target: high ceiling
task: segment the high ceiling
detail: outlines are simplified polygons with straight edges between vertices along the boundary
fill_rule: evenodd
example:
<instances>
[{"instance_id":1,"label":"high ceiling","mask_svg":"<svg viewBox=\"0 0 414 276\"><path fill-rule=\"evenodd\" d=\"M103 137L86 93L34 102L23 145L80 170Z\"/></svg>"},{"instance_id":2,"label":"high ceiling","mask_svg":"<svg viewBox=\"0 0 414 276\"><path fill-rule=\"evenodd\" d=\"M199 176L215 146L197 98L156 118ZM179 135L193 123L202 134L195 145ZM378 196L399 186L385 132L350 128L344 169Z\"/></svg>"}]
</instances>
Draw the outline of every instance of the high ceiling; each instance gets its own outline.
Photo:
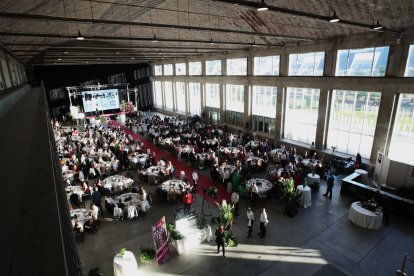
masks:
<instances>
[{"instance_id":1,"label":"high ceiling","mask_svg":"<svg viewBox=\"0 0 414 276\"><path fill-rule=\"evenodd\" d=\"M379 32L372 28L379 22L383 27L382 32L402 32L407 28L414 26L413 12L414 8L414 0L264 0L270 9L266 11L257 11L258 2L254 0L242 1L220 0L0 0L0 42L14 53L19 59L27 64L135 63L177 58L183 58L203 54L213 54L256 47L268 48L330 40L337 37L357 34ZM340 19L336 24L328 22L335 12ZM76 40L79 32L86 39Z\"/></svg>"}]
</instances>

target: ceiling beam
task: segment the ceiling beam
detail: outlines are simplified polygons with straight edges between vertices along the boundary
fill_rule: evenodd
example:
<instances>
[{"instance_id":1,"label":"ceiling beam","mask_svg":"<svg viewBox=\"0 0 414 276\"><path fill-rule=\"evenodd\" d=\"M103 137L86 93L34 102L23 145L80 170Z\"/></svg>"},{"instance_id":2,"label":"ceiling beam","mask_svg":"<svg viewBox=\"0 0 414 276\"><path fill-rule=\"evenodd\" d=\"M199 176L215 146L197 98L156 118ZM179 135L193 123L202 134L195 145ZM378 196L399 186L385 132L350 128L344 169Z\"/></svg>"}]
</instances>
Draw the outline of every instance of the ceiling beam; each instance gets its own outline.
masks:
<instances>
[{"instance_id":1,"label":"ceiling beam","mask_svg":"<svg viewBox=\"0 0 414 276\"><path fill-rule=\"evenodd\" d=\"M310 12L296 10L268 5L268 11L274 12L288 16L292 16L297 17L303 19L311 20L331 24L329 21L332 17L317 14L309 13ZM356 22L340 19L340 21L333 24L339 25L346 27L350 27L362 29L377 32L389 31L392 32L400 33L399 31L386 28L379 30L374 29L375 25ZM235 5L235 4L253 9L257 8L258 2L254 1L254 2L250 1L240 0L234 1L236 0L211 0L209 1L228 4Z\"/></svg>"},{"instance_id":2,"label":"ceiling beam","mask_svg":"<svg viewBox=\"0 0 414 276\"><path fill-rule=\"evenodd\" d=\"M175 29L179 29L197 31L206 31L220 33L233 33L241 35L257 36L277 38L286 39L298 40L303 41L308 41L325 40L323 39L314 38L299 36L292 36L270 33L248 31L228 29L194 26L188 26L169 24L165 24L155 23L126 21L108 20L101 19L79 18L66 17L52 16L36 14L28 14L5 12L0 12L0 17L5 18L10 18L20 20L38 20L47 21L70 22L75 23L98 24L120 25L129 26L136 26L154 28ZM88 38L87 36L84 38Z\"/></svg>"},{"instance_id":3,"label":"ceiling beam","mask_svg":"<svg viewBox=\"0 0 414 276\"><path fill-rule=\"evenodd\" d=\"M0 36L23 37L30 37L53 38L65 38L70 39L76 41L76 35L72 36L68 35L52 34L39 33L5 32L0 32ZM107 40L115 41L119 40L132 41L153 41L153 38L126 37L102 36L89 36L85 38L88 40L98 40L109 41ZM277 47L284 46L284 44L269 44L250 42L233 42L219 41L213 40L214 44L225 45L237 45L266 47ZM195 40L173 39L165 39L157 38L157 42L154 42L154 46L158 42L166 42L189 43L193 43L210 44L210 40ZM83 41L79 43L85 43Z\"/></svg>"}]
</instances>

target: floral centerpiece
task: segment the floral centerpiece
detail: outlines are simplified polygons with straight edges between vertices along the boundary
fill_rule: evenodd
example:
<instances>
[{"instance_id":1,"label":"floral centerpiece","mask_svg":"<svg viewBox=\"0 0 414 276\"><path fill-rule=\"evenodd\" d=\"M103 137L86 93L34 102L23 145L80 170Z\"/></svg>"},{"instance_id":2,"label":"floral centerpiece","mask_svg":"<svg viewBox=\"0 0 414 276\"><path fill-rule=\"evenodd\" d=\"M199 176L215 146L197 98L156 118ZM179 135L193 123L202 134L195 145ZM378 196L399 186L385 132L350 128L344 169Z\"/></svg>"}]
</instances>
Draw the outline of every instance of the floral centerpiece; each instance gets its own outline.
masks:
<instances>
[{"instance_id":1,"label":"floral centerpiece","mask_svg":"<svg viewBox=\"0 0 414 276\"><path fill-rule=\"evenodd\" d=\"M125 255L126 249L127 248L121 248L118 253L119 256L122 257Z\"/></svg>"},{"instance_id":2,"label":"floral centerpiece","mask_svg":"<svg viewBox=\"0 0 414 276\"><path fill-rule=\"evenodd\" d=\"M156 256L156 252L154 248L152 247L141 247L140 249L140 253L139 258L140 256L140 261L144 264L150 265L155 260Z\"/></svg>"},{"instance_id":3,"label":"floral centerpiece","mask_svg":"<svg viewBox=\"0 0 414 276\"><path fill-rule=\"evenodd\" d=\"M207 193L211 198L215 198L217 195L218 191L217 187L213 186L210 186L207 192Z\"/></svg>"}]
</instances>

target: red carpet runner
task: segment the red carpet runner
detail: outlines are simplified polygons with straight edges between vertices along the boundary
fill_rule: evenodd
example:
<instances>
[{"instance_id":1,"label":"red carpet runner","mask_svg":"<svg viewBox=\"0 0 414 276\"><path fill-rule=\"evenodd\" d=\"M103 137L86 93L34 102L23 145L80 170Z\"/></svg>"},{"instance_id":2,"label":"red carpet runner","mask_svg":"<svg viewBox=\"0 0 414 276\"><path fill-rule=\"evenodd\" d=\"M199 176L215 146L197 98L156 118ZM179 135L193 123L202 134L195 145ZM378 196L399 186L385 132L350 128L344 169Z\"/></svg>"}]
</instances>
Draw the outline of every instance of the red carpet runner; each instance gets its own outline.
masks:
<instances>
[{"instance_id":1,"label":"red carpet runner","mask_svg":"<svg viewBox=\"0 0 414 276\"><path fill-rule=\"evenodd\" d=\"M178 175L180 171L184 171L187 178L192 180L192 172L194 171L194 167L191 166L184 162L177 159L176 156L154 145L150 142L145 139L140 135L135 133L126 127L122 125L116 121L112 121L112 125L119 126L124 130L126 134L130 135L134 140L138 139L144 143L144 150L149 149L156 153L157 159L156 157L157 162L161 157L166 157L168 161L171 161L175 169L175 175ZM204 196L202 187L207 189L211 186L217 187L218 191L216 198L212 199L208 196L204 197L211 203L212 206L216 207L215 202L221 203L224 198L230 204L230 194L223 188L221 184L216 183L209 178L204 175L199 171L198 176L199 174L198 195Z\"/></svg>"}]
</instances>

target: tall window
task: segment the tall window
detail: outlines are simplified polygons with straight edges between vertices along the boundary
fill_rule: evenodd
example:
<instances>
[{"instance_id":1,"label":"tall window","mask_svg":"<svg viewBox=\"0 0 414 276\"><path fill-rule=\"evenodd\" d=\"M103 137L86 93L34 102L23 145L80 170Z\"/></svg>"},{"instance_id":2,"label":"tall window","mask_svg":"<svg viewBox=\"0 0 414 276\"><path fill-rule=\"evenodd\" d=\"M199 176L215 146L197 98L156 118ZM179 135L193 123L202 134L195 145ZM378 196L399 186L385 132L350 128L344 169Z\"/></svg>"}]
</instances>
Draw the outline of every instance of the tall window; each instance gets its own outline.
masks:
<instances>
[{"instance_id":1,"label":"tall window","mask_svg":"<svg viewBox=\"0 0 414 276\"><path fill-rule=\"evenodd\" d=\"M247 58L238 58L236 59L227 59L227 75L247 75Z\"/></svg>"},{"instance_id":2,"label":"tall window","mask_svg":"<svg viewBox=\"0 0 414 276\"><path fill-rule=\"evenodd\" d=\"M185 92L185 83L183 82L177 82L175 83L176 87L176 91L175 89L176 95L176 101L177 111L179 112L186 113L186 109Z\"/></svg>"},{"instance_id":3,"label":"tall window","mask_svg":"<svg viewBox=\"0 0 414 276\"><path fill-rule=\"evenodd\" d=\"M155 97L154 98L155 102L155 106L160 107L162 107L162 86L161 81L155 81L154 84L154 92Z\"/></svg>"},{"instance_id":4,"label":"tall window","mask_svg":"<svg viewBox=\"0 0 414 276\"><path fill-rule=\"evenodd\" d=\"M198 76L202 74L202 63L200 62L189 62L189 75L192 76Z\"/></svg>"},{"instance_id":5,"label":"tall window","mask_svg":"<svg viewBox=\"0 0 414 276\"><path fill-rule=\"evenodd\" d=\"M276 103L277 87L263 86L253 86L252 109L252 115L259 115L272 118L276 118Z\"/></svg>"},{"instance_id":6,"label":"tall window","mask_svg":"<svg viewBox=\"0 0 414 276\"><path fill-rule=\"evenodd\" d=\"M172 82L164 82L164 90L165 108L168 109L173 110L173 97Z\"/></svg>"},{"instance_id":7,"label":"tall window","mask_svg":"<svg viewBox=\"0 0 414 276\"><path fill-rule=\"evenodd\" d=\"M228 110L240 112L244 113L244 85L235 85L227 84L226 87L226 110Z\"/></svg>"},{"instance_id":8,"label":"tall window","mask_svg":"<svg viewBox=\"0 0 414 276\"><path fill-rule=\"evenodd\" d=\"M309 144L315 141L317 120L318 116L319 93L319 89L303 88L295 88L287 87L287 94L285 118L284 137L290 139Z\"/></svg>"},{"instance_id":9,"label":"tall window","mask_svg":"<svg viewBox=\"0 0 414 276\"><path fill-rule=\"evenodd\" d=\"M205 88L206 86L205 96L206 94L206 106L211 107L220 108L220 86L221 85L217 84L206 83Z\"/></svg>"},{"instance_id":10,"label":"tall window","mask_svg":"<svg viewBox=\"0 0 414 276\"><path fill-rule=\"evenodd\" d=\"M279 74L279 69L280 57L281 56L278 55L274 56L254 57L254 75L257 76L278 76Z\"/></svg>"},{"instance_id":11,"label":"tall window","mask_svg":"<svg viewBox=\"0 0 414 276\"><path fill-rule=\"evenodd\" d=\"M381 93L377 92L355 91L333 90L331 109L329 119L329 123L327 145L328 150L335 146L337 151L353 155L359 152L363 158L370 158L373 142L379 107L381 97Z\"/></svg>"},{"instance_id":12,"label":"tall window","mask_svg":"<svg viewBox=\"0 0 414 276\"><path fill-rule=\"evenodd\" d=\"M397 112L393 130L389 153L388 155L390 159L409 164L414 166L414 98L414 94L400 94Z\"/></svg>"},{"instance_id":13,"label":"tall window","mask_svg":"<svg viewBox=\"0 0 414 276\"><path fill-rule=\"evenodd\" d=\"M290 54L289 57L289 76L321 76L323 75L325 52L310 52L312 53Z\"/></svg>"},{"instance_id":14,"label":"tall window","mask_svg":"<svg viewBox=\"0 0 414 276\"><path fill-rule=\"evenodd\" d=\"M189 109L191 115L200 115L201 113L201 100L200 83L189 83L189 98L190 106L189 104L190 109L190 111Z\"/></svg>"},{"instance_id":15,"label":"tall window","mask_svg":"<svg viewBox=\"0 0 414 276\"><path fill-rule=\"evenodd\" d=\"M164 64L164 75L167 76L172 76L173 74L173 65L171 64Z\"/></svg>"},{"instance_id":16,"label":"tall window","mask_svg":"<svg viewBox=\"0 0 414 276\"><path fill-rule=\"evenodd\" d=\"M208 60L210 61L206 61L206 75L221 75L222 73L221 68L221 60Z\"/></svg>"},{"instance_id":17,"label":"tall window","mask_svg":"<svg viewBox=\"0 0 414 276\"><path fill-rule=\"evenodd\" d=\"M406 67L404 76L407 77L414 77L414 45L410 45L408 58L407 59Z\"/></svg>"},{"instance_id":18,"label":"tall window","mask_svg":"<svg viewBox=\"0 0 414 276\"><path fill-rule=\"evenodd\" d=\"M155 65L154 68L154 75L157 76L161 76L163 75L162 66L163 65Z\"/></svg>"},{"instance_id":19,"label":"tall window","mask_svg":"<svg viewBox=\"0 0 414 276\"><path fill-rule=\"evenodd\" d=\"M375 48L352 49L340 50L337 51L336 76L362 76L381 77L385 76L387 66L389 47L379 47Z\"/></svg>"},{"instance_id":20,"label":"tall window","mask_svg":"<svg viewBox=\"0 0 414 276\"><path fill-rule=\"evenodd\" d=\"M175 64L176 74L177 76L184 75L186 75L186 64L184 63L177 63Z\"/></svg>"}]
</instances>

